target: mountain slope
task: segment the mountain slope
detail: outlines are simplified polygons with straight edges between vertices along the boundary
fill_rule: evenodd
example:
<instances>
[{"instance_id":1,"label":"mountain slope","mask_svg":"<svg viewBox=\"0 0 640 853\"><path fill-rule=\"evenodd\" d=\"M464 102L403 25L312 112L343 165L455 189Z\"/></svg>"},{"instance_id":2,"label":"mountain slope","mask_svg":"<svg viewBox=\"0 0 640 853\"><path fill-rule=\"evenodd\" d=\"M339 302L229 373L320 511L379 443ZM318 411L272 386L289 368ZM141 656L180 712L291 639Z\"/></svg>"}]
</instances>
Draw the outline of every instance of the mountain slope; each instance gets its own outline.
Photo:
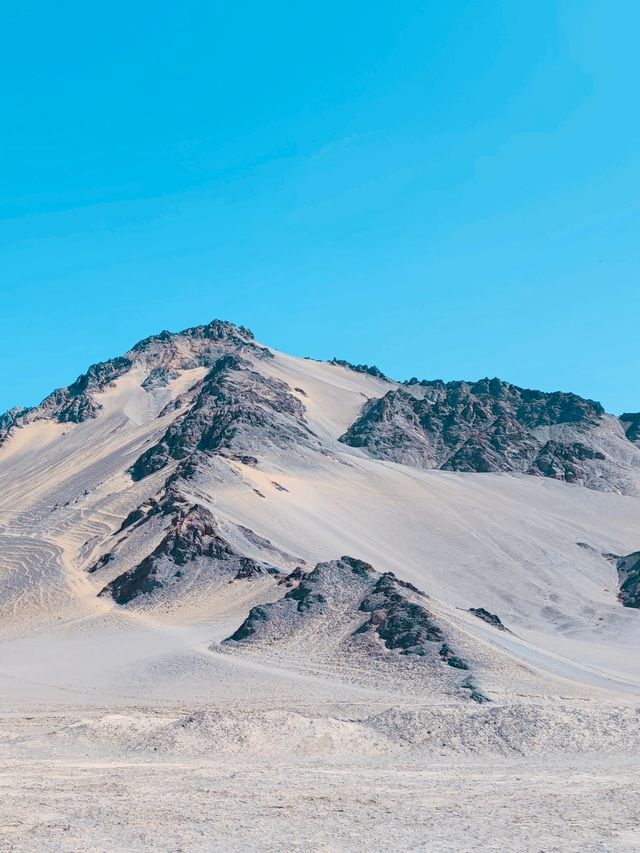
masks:
<instances>
[{"instance_id":1,"label":"mountain slope","mask_svg":"<svg viewBox=\"0 0 640 853\"><path fill-rule=\"evenodd\" d=\"M610 555L638 551L640 451L627 427L593 403L570 394L531 392L491 379L476 383L392 382L375 369L293 358L264 347L245 329L216 321L178 334L164 333L137 344L124 356L97 366L35 408L4 416L0 463L0 607L3 635L28 649L35 640L27 631L36 627L51 649L67 649L78 631L97 639L118 624L118 654L127 663L114 674L103 659L90 654L91 643L74 645L75 675L56 658L53 680L62 689L80 689L79 671L100 683L123 680L133 696L151 677L144 638L151 632L163 649L157 662L166 690L205 690L208 669L235 695L249 675L296 692L307 677L321 693L337 678L345 695L364 690L466 701L475 693L495 701L520 694L593 696L598 691L635 694L640 690L640 664L631 652L640 639L640 621L633 607L623 607L618 570ZM296 595L317 586L326 609L298 620ZM351 576L342 554L373 566L352 599L346 596ZM387 645L400 622L425 654L406 654L402 645ZM200 674L187 684L169 661L177 656ZM269 616L251 636L238 637L251 613ZM0 678L11 664L0 649ZM468 677L456 672L455 659L470 667ZM33 657L34 679L47 677ZM267 629L282 622L293 630L271 632ZM406 583L429 594L425 602Z\"/></svg>"}]
</instances>

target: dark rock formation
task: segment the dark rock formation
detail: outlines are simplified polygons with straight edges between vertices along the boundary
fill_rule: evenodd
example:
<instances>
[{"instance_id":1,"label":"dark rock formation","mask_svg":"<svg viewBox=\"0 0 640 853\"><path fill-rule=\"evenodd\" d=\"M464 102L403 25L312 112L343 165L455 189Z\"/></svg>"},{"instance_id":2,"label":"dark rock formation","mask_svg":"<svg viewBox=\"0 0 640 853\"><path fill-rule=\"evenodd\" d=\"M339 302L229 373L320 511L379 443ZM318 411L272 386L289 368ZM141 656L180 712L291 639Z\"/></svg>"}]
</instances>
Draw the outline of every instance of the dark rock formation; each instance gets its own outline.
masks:
<instances>
[{"instance_id":1,"label":"dark rock formation","mask_svg":"<svg viewBox=\"0 0 640 853\"><path fill-rule=\"evenodd\" d=\"M483 431L470 436L440 467L444 470L486 473L498 471L518 471L525 470L539 446L539 442L513 417L501 415Z\"/></svg>"},{"instance_id":2,"label":"dark rock formation","mask_svg":"<svg viewBox=\"0 0 640 853\"><path fill-rule=\"evenodd\" d=\"M481 608L469 608L469 612L478 618L486 622L499 630L504 631L505 627L498 616L489 612L485 608L479 607Z\"/></svg>"},{"instance_id":3,"label":"dark rock formation","mask_svg":"<svg viewBox=\"0 0 640 853\"><path fill-rule=\"evenodd\" d=\"M469 666L466 661L454 653L447 643L443 643L440 647L439 652L440 658L453 668L464 670L468 670Z\"/></svg>"},{"instance_id":4,"label":"dark rock formation","mask_svg":"<svg viewBox=\"0 0 640 853\"><path fill-rule=\"evenodd\" d=\"M620 420L626 435L629 440L634 443L640 445L640 412L635 413L625 413L620 416Z\"/></svg>"},{"instance_id":5,"label":"dark rock formation","mask_svg":"<svg viewBox=\"0 0 640 853\"><path fill-rule=\"evenodd\" d=\"M357 633L373 631L381 638L388 649L396 649L406 655L425 655L431 651L429 644L440 642L443 638L443 633L433 620L432 616L421 606L408 600L400 590L400 585L392 573L385 573L378 580L369 594L362 600L359 609L371 614L368 620L358 629Z\"/></svg>"},{"instance_id":6,"label":"dark rock formation","mask_svg":"<svg viewBox=\"0 0 640 853\"><path fill-rule=\"evenodd\" d=\"M606 455L592 449L581 442L573 442L569 444L562 444L555 441L548 441L537 454L527 473L540 475L573 483L584 481L585 477L585 472L581 463L587 460L604 460Z\"/></svg>"},{"instance_id":7,"label":"dark rock formation","mask_svg":"<svg viewBox=\"0 0 640 853\"><path fill-rule=\"evenodd\" d=\"M192 505L187 508L179 508L161 542L142 562L117 577L101 591L99 595L109 595L119 604L126 604L141 595L147 594L183 576L180 568L196 561L202 561L208 573L215 572L231 579L246 579L267 574L278 574L279 570L241 554L221 535L215 517L202 505Z\"/></svg>"},{"instance_id":8,"label":"dark rock formation","mask_svg":"<svg viewBox=\"0 0 640 853\"><path fill-rule=\"evenodd\" d=\"M269 615L264 606L257 606L252 608L248 616L241 625L225 642L239 642L249 638L253 635L257 633L260 624L268 622Z\"/></svg>"},{"instance_id":9,"label":"dark rock formation","mask_svg":"<svg viewBox=\"0 0 640 853\"><path fill-rule=\"evenodd\" d=\"M360 364L354 364L345 360L333 357L329 363L332 364L342 366L359 373L364 373L375 377L381 379L389 381L389 379L379 368L374 365Z\"/></svg>"},{"instance_id":10,"label":"dark rock formation","mask_svg":"<svg viewBox=\"0 0 640 853\"><path fill-rule=\"evenodd\" d=\"M312 435L305 422L303 406L283 382L265 377L253 370L245 360L235 355L227 355L218 359L202 383L194 402L186 412L170 425L161 439L144 453L132 466L131 473L134 480L138 480L166 466L169 461L185 459L196 451L211 452L231 451L235 457L254 458L244 451L262 447L266 443L281 447L310 441Z\"/></svg>"},{"instance_id":11,"label":"dark rock formation","mask_svg":"<svg viewBox=\"0 0 640 853\"><path fill-rule=\"evenodd\" d=\"M187 329L178 333L163 332L140 341L125 355L92 365L68 387L55 390L36 407L11 410L0 416L0 445L13 428L41 419L49 419L64 423L79 423L98 416L101 407L93 396L130 370L135 364L150 370L142 385L146 390L161 387L178 376L178 371L201 366L210 367L223 355L229 353L249 353L259 358L273 357L268 349L258 344L249 330L223 321L215 320L209 324Z\"/></svg>"},{"instance_id":12,"label":"dark rock formation","mask_svg":"<svg viewBox=\"0 0 640 853\"><path fill-rule=\"evenodd\" d=\"M280 581L288 590L280 600L253 608L244 622L225 642L285 642L288 637L307 631L314 637L318 620L325 620L329 634L333 625L340 624L355 649L357 644L368 638L375 643L379 641L386 650L405 656L428 657L458 669L468 669L468 664L450 648L444 630L424 605L425 596L411 584L401 581L391 572L379 574L370 564L344 555L338 560L319 564L308 574L298 568ZM371 653L375 654L375 646L369 646Z\"/></svg>"},{"instance_id":13,"label":"dark rock formation","mask_svg":"<svg viewBox=\"0 0 640 853\"><path fill-rule=\"evenodd\" d=\"M621 557L616 560L619 582L619 599L625 607L636 608L640 608L640 550L625 556Z\"/></svg>"},{"instance_id":14,"label":"dark rock formation","mask_svg":"<svg viewBox=\"0 0 640 853\"><path fill-rule=\"evenodd\" d=\"M0 415L0 447L10 433L14 426L18 426L25 421L25 419L32 410L27 408L14 407Z\"/></svg>"},{"instance_id":15,"label":"dark rock formation","mask_svg":"<svg viewBox=\"0 0 640 853\"><path fill-rule=\"evenodd\" d=\"M130 369L132 362L128 357L119 357L105 362L94 364L68 387L55 390L36 407L25 409L12 409L0 417L0 445L14 427L20 427L35 420L48 419L63 423L80 423L97 416L102 406L94 399L93 394L103 390Z\"/></svg>"},{"instance_id":16,"label":"dark rock formation","mask_svg":"<svg viewBox=\"0 0 640 853\"><path fill-rule=\"evenodd\" d=\"M129 513L123 521L117 532L121 532L132 526L146 517L147 513L142 507L138 507Z\"/></svg>"},{"instance_id":17,"label":"dark rock formation","mask_svg":"<svg viewBox=\"0 0 640 853\"><path fill-rule=\"evenodd\" d=\"M138 356L144 355L147 363L166 361L167 354L176 369L186 369L199 366L212 366L222 354L222 349L226 352L249 352L259 357L269 358L273 356L267 348L257 343L252 332L243 326L238 326L226 321L214 320L208 324L189 328L176 333L165 331L142 340L133 347L130 352Z\"/></svg>"},{"instance_id":18,"label":"dark rock formation","mask_svg":"<svg viewBox=\"0 0 640 853\"><path fill-rule=\"evenodd\" d=\"M88 573L93 573L104 567L110 563L114 560L114 554L110 552L107 552L100 557L95 564L88 569Z\"/></svg>"},{"instance_id":19,"label":"dark rock formation","mask_svg":"<svg viewBox=\"0 0 640 853\"><path fill-rule=\"evenodd\" d=\"M142 383L141 387L147 390L153 390L157 388L166 387L172 381L179 377L179 372L173 368L167 367L154 367L150 372L147 377Z\"/></svg>"},{"instance_id":20,"label":"dark rock formation","mask_svg":"<svg viewBox=\"0 0 640 853\"><path fill-rule=\"evenodd\" d=\"M604 412L600 404L568 393L555 392L551 394L519 388L496 379L473 382L412 381L365 405L359 418L339 440L351 446L364 448L373 456L418 467L471 472L509 471L527 473L575 482L585 480L584 465L585 460L604 460L604 454L577 440L564 444L558 441L542 441L533 431L539 428L569 423L586 436L590 428L598 424Z\"/></svg>"},{"instance_id":21,"label":"dark rock formation","mask_svg":"<svg viewBox=\"0 0 640 853\"><path fill-rule=\"evenodd\" d=\"M461 689L469 691L469 698L478 703L483 704L491 701L488 697L481 693L472 680L468 678L461 685Z\"/></svg>"}]
</instances>

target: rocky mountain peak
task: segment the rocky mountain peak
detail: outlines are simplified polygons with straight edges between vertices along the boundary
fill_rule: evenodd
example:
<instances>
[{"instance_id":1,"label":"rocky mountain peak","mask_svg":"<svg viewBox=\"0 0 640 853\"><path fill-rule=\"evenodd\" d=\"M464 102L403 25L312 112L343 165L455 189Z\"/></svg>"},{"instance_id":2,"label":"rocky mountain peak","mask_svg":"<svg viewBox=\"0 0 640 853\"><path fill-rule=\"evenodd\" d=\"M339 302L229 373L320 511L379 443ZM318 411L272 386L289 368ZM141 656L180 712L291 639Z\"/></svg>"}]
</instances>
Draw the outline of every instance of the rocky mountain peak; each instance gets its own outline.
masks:
<instances>
[{"instance_id":1,"label":"rocky mountain peak","mask_svg":"<svg viewBox=\"0 0 640 853\"><path fill-rule=\"evenodd\" d=\"M11 431L35 420L48 419L63 423L80 423L96 417L100 413L101 405L95 398L95 394L104 390L135 366L141 366L149 372L141 387L148 391L165 384L179 376L179 371L200 367L212 367L224 354L237 353L262 358L272 357L270 350L256 343L253 333L244 327L220 320L214 320L207 324L194 327L175 333L164 331L140 341L125 355L92 365L69 386L57 389L35 407L10 410L0 417L0 445Z\"/></svg>"},{"instance_id":2,"label":"rocky mountain peak","mask_svg":"<svg viewBox=\"0 0 640 853\"><path fill-rule=\"evenodd\" d=\"M616 460L609 460L601 447L608 440L602 430L605 413L600 403L565 392L543 392L519 387L495 378L474 382L413 379L364 405L360 416L340 439L344 444L365 449L372 456L418 467L469 472L517 472L557 479L601 489L635 490L634 484L619 477ZM632 416L628 416L627 438L634 437L636 426Z\"/></svg>"}]
</instances>

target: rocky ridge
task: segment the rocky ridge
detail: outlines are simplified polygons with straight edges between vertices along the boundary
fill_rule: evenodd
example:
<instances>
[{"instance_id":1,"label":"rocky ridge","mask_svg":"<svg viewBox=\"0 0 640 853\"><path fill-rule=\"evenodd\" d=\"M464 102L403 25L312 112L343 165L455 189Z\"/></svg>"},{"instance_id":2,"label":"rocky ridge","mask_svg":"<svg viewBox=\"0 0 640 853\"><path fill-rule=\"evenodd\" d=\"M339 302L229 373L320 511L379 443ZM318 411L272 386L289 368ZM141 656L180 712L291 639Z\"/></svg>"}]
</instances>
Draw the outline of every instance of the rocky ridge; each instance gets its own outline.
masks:
<instances>
[{"instance_id":1,"label":"rocky ridge","mask_svg":"<svg viewBox=\"0 0 640 853\"><path fill-rule=\"evenodd\" d=\"M132 529L160 516L169 518L169 524L164 526L161 541L144 559L119 574L102 588L99 595L111 597L117 604L125 605L140 597L178 586L186 574L192 581L194 573L204 574L209 581L249 580L267 575L277 575L281 573L277 567L250 557L240 551L223 534L221 526L212 513L201 504L189 504L174 488L159 502L153 500L129 515L119 530ZM102 555L88 570L92 574L118 561L120 540L112 551ZM245 539L251 534L255 536L252 531L245 531ZM267 548L271 544L262 540Z\"/></svg>"},{"instance_id":2,"label":"rocky ridge","mask_svg":"<svg viewBox=\"0 0 640 853\"><path fill-rule=\"evenodd\" d=\"M510 472L550 478L602 490L637 493L639 486L640 413L627 413L616 419L605 414L599 403L565 392L547 393L526 389L493 378L472 382L411 379L401 384L390 381L377 367L334 359L330 363L389 382L388 392L367 402L359 416L339 439L342 443L365 450L374 457L422 468L476 473ZM304 389L293 389L259 370L259 362L273 357L272 351L258 343L247 328L216 320L176 333L165 331L142 340L123 356L93 365L69 387L56 390L35 408L14 408L0 416L0 445L19 427L42 418L62 423L78 423L97 417L103 408L98 395L135 368L142 368L140 387L162 401L162 391L186 371L199 367L209 372L179 396L165 394L160 416L175 412L176 417L165 433L143 452L130 468L133 479L138 481L175 461L196 462L211 454L235 456L251 463L264 445L288 451L309 447L325 452L307 424L304 405L292 390L304 397ZM614 443L606 432L617 431Z\"/></svg>"},{"instance_id":3,"label":"rocky ridge","mask_svg":"<svg viewBox=\"0 0 640 853\"><path fill-rule=\"evenodd\" d=\"M414 379L366 403L359 417L340 438L342 443L362 448L375 457L418 467L467 472L513 472L546 477L595 488L625 491L624 479L618 476L618 460L608 458L600 447L600 429L606 416L601 404L564 392L545 393L521 388L497 379L487 379L474 383L464 382L420 381ZM634 436L633 423L630 419L626 438Z\"/></svg>"},{"instance_id":4,"label":"rocky ridge","mask_svg":"<svg viewBox=\"0 0 640 853\"><path fill-rule=\"evenodd\" d=\"M253 607L245 620L223 644L235 649L256 648L265 651L300 649L306 655L313 654L314 646L320 646L334 658L347 659L360 656L395 667L405 660L421 660L432 672L443 666L455 671L469 672L471 664L455 650L446 626L427 609L428 597L414 586L399 579L391 572L379 573L369 563L344 555L340 559L318 564L309 574L299 569L279 581L288 591L278 600ZM457 685L477 702L487 701L468 676L464 676Z\"/></svg>"},{"instance_id":5,"label":"rocky ridge","mask_svg":"<svg viewBox=\"0 0 640 853\"><path fill-rule=\"evenodd\" d=\"M92 365L69 386L55 390L38 405L30 408L14 408L0 416L0 446L14 430L36 420L52 420L62 423L79 423L97 417L102 407L96 396L137 365L149 372L141 386L148 390L167 384L182 371L198 367L212 367L222 355L233 352L261 358L271 358L271 351L258 344L249 330L224 321L215 320L208 324L198 326L176 333L165 331L140 341L125 355Z\"/></svg>"},{"instance_id":6,"label":"rocky ridge","mask_svg":"<svg viewBox=\"0 0 640 853\"><path fill-rule=\"evenodd\" d=\"M619 585L619 593L618 597L624 607L636 608L640 608L640 550L627 555L615 559L618 573Z\"/></svg>"},{"instance_id":7,"label":"rocky ridge","mask_svg":"<svg viewBox=\"0 0 640 853\"><path fill-rule=\"evenodd\" d=\"M200 384L194 399L185 412L173 421L159 441L145 451L132 466L131 475L136 481L163 468L172 460L184 460L196 451L207 453L231 451L249 457L266 444L276 447L285 448L303 444L319 445L306 423L303 404L291 393L286 383L262 375L253 369L247 360L235 354L220 357Z\"/></svg>"},{"instance_id":8,"label":"rocky ridge","mask_svg":"<svg viewBox=\"0 0 640 853\"><path fill-rule=\"evenodd\" d=\"M640 445L640 412L635 413L625 413L620 416L620 421L625 431L627 438L632 442Z\"/></svg>"}]
</instances>

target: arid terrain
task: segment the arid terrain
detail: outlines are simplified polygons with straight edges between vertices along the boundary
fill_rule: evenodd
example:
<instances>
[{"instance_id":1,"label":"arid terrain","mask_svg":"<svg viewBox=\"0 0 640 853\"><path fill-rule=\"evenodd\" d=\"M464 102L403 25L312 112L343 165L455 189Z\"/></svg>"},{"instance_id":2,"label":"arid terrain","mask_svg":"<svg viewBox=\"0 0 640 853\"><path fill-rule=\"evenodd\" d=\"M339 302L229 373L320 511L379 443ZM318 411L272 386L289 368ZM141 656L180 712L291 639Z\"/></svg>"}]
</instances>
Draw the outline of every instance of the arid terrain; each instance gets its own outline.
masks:
<instances>
[{"instance_id":1,"label":"arid terrain","mask_svg":"<svg viewBox=\"0 0 640 853\"><path fill-rule=\"evenodd\" d=\"M597 403L567 393L531 391L494 380L476 382L392 381L371 366L293 358L261 345L243 328L217 321L179 334L161 333L89 371L33 409L12 410L0 418L0 847L13 851L263 850L354 851L375 847L412 851L635 851L640 792L640 439L640 415L608 416Z\"/></svg>"}]
</instances>

